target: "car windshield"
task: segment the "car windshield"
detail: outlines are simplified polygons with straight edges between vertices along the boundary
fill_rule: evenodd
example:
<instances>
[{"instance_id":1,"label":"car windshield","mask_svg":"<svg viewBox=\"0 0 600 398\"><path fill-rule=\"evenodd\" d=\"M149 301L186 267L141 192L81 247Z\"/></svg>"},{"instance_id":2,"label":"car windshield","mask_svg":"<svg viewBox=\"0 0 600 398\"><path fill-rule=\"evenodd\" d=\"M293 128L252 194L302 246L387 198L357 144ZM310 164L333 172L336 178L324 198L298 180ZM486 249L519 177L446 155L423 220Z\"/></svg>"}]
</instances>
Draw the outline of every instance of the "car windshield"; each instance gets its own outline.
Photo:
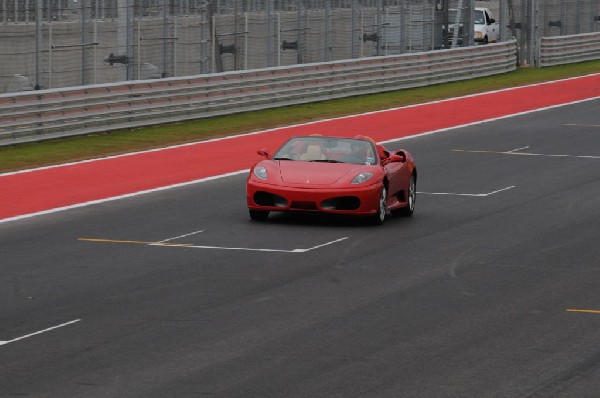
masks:
<instances>
[{"instance_id":1,"label":"car windshield","mask_svg":"<svg viewBox=\"0 0 600 398\"><path fill-rule=\"evenodd\" d=\"M331 163L346 163L372 165L377 164L377 160L376 151L373 143L365 140L358 139L312 136L296 137L289 140L275 153L274 158L276 160L301 161Z\"/></svg>"},{"instance_id":2,"label":"car windshield","mask_svg":"<svg viewBox=\"0 0 600 398\"><path fill-rule=\"evenodd\" d=\"M484 11L482 10L475 10L474 13L474 24L477 25L481 25L485 24Z\"/></svg>"}]
</instances>

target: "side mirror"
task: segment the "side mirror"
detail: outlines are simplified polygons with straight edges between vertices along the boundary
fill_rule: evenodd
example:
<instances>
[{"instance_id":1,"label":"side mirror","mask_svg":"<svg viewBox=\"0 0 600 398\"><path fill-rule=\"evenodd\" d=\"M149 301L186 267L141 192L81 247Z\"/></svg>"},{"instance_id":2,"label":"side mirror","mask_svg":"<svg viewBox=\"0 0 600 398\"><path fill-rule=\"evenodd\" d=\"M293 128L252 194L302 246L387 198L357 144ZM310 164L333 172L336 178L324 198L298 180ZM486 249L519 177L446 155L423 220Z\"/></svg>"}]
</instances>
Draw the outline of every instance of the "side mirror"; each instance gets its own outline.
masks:
<instances>
[{"instance_id":1,"label":"side mirror","mask_svg":"<svg viewBox=\"0 0 600 398\"><path fill-rule=\"evenodd\" d=\"M494 18L490 18L489 21L489 25L494 24L496 22Z\"/></svg>"},{"instance_id":2,"label":"side mirror","mask_svg":"<svg viewBox=\"0 0 600 398\"><path fill-rule=\"evenodd\" d=\"M264 148L257 151L257 154L267 159L271 159L272 157L268 149L267 149Z\"/></svg>"},{"instance_id":3,"label":"side mirror","mask_svg":"<svg viewBox=\"0 0 600 398\"><path fill-rule=\"evenodd\" d=\"M395 154L396 155L392 155L388 158L388 162L390 163L399 162L405 162L406 160L405 156L403 156Z\"/></svg>"},{"instance_id":4,"label":"side mirror","mask_svg":"<svg viewBox=\"0 0 600 398\"><path fill-rule=\"evenodd\" d=\"M394 153L398 156L402 157L402 161L405 162L406 162L406 153L402 149L397 151Z\"/></svg>"}]
</instances>

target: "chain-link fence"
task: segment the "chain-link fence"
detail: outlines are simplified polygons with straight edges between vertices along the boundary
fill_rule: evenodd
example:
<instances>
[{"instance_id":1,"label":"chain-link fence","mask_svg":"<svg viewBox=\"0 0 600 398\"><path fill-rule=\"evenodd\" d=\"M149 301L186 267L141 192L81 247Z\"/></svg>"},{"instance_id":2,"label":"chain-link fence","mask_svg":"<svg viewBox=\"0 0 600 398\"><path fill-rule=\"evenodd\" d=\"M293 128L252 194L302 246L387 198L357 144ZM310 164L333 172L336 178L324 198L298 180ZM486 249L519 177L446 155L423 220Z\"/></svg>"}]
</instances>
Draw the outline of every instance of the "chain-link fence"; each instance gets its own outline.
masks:
<instances>
[{"instance_id":1,"label":"chain-link fence","mask_svg":"<svg viewBox=\"0 0 600 398\"><path fill-rule=\"evenodd\" d=\"M600 0L501 0L482 2L471 0L112 0L0 0L0 92L12 92L32 89L55 88L132 80L182 76L376 56L435 50L448 47L473 45L474 6L486 5L499 21L500 39L518 38L520 62L535 65L537 39L543 36L599 31Z\"/></svg>"},{"instance_id":2,"label":"chain-link fence","mask_svg":"<svg viewBox=\"0 0 600 398\"><path fill-rule=\"evenodd\" d=\"M465 10L452 24L469 27L474 0L296 0L0 0L0 91L9 92L38 88L54 88L141 79L181 76L289 65L432 50L450 46L450 39L447 31L449 10L459 7Z\"/></svg>"},{"instance_id":3,"label":"chain-link fence","mask_svg":"<svg viewBox=\"0 0 600 398\"><path fill-rule=\"evenodd\" d=\"M520 63L534 66L538 64L539 38L544 37L550 37L580 34L600 31L600 0L505 0L499 2L500 14L504 16L504 26L503 38L515 37L518 43Z\"/></svg>"}]
</instances>

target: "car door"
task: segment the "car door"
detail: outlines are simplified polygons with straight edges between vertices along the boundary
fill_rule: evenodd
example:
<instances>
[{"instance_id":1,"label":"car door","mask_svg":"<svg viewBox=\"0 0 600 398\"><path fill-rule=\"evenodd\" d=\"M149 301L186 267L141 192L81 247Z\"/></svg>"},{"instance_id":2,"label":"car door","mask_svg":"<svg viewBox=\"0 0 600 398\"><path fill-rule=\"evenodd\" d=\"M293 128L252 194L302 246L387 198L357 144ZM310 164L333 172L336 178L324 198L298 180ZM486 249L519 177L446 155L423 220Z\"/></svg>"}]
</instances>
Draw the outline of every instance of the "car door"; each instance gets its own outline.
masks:
<instances>
[{"instance_id":1,"label":"car door","mask_svg":"<svg viewBox=\"0 0 600 398\"><path fill-rule=\"evenodd\" d=\"M384 167L385 173L389 184L388 193L387 204L392 205L401 200L401 195L404 191L404 198L406 195L406 191L408 188L408 184L410 176L410 170L406 166L406 162L389 162Z\"/></svg>"},{"instance_id":2,"label":"car door","mask_svg":"<svg viewBox=\"0 0 600 398\"><path fill-rule=\"evenodd\" d=\"M498 25L495 21L487 11L485 11L485 15L487 27L488 35L488 42L496 42L498 39Z\"/></svg>"}]
</instances>

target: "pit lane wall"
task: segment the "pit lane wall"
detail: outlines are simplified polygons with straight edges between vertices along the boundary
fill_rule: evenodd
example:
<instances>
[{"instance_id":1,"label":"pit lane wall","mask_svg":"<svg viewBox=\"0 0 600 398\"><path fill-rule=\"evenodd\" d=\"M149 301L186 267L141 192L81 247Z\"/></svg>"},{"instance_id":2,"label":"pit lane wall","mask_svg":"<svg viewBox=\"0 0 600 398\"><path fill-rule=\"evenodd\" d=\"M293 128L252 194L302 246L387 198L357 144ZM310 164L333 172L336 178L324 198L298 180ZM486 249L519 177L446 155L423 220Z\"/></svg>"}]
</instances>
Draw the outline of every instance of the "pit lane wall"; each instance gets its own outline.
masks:
<instances>
[{"instance_id":1,"label":"pit lane wall","mask_svg":"<svg viewBox=\"0 0 600 398\"><path fill-rule=\"evenodd\" d=\"M506 73L516 69L516 40L496 44L398 55L250 70L154 80L143 80L6 94L0 95L0 146L35 141L189 120L367 94L411 88Z\"/></svg>"}]
</instances>

